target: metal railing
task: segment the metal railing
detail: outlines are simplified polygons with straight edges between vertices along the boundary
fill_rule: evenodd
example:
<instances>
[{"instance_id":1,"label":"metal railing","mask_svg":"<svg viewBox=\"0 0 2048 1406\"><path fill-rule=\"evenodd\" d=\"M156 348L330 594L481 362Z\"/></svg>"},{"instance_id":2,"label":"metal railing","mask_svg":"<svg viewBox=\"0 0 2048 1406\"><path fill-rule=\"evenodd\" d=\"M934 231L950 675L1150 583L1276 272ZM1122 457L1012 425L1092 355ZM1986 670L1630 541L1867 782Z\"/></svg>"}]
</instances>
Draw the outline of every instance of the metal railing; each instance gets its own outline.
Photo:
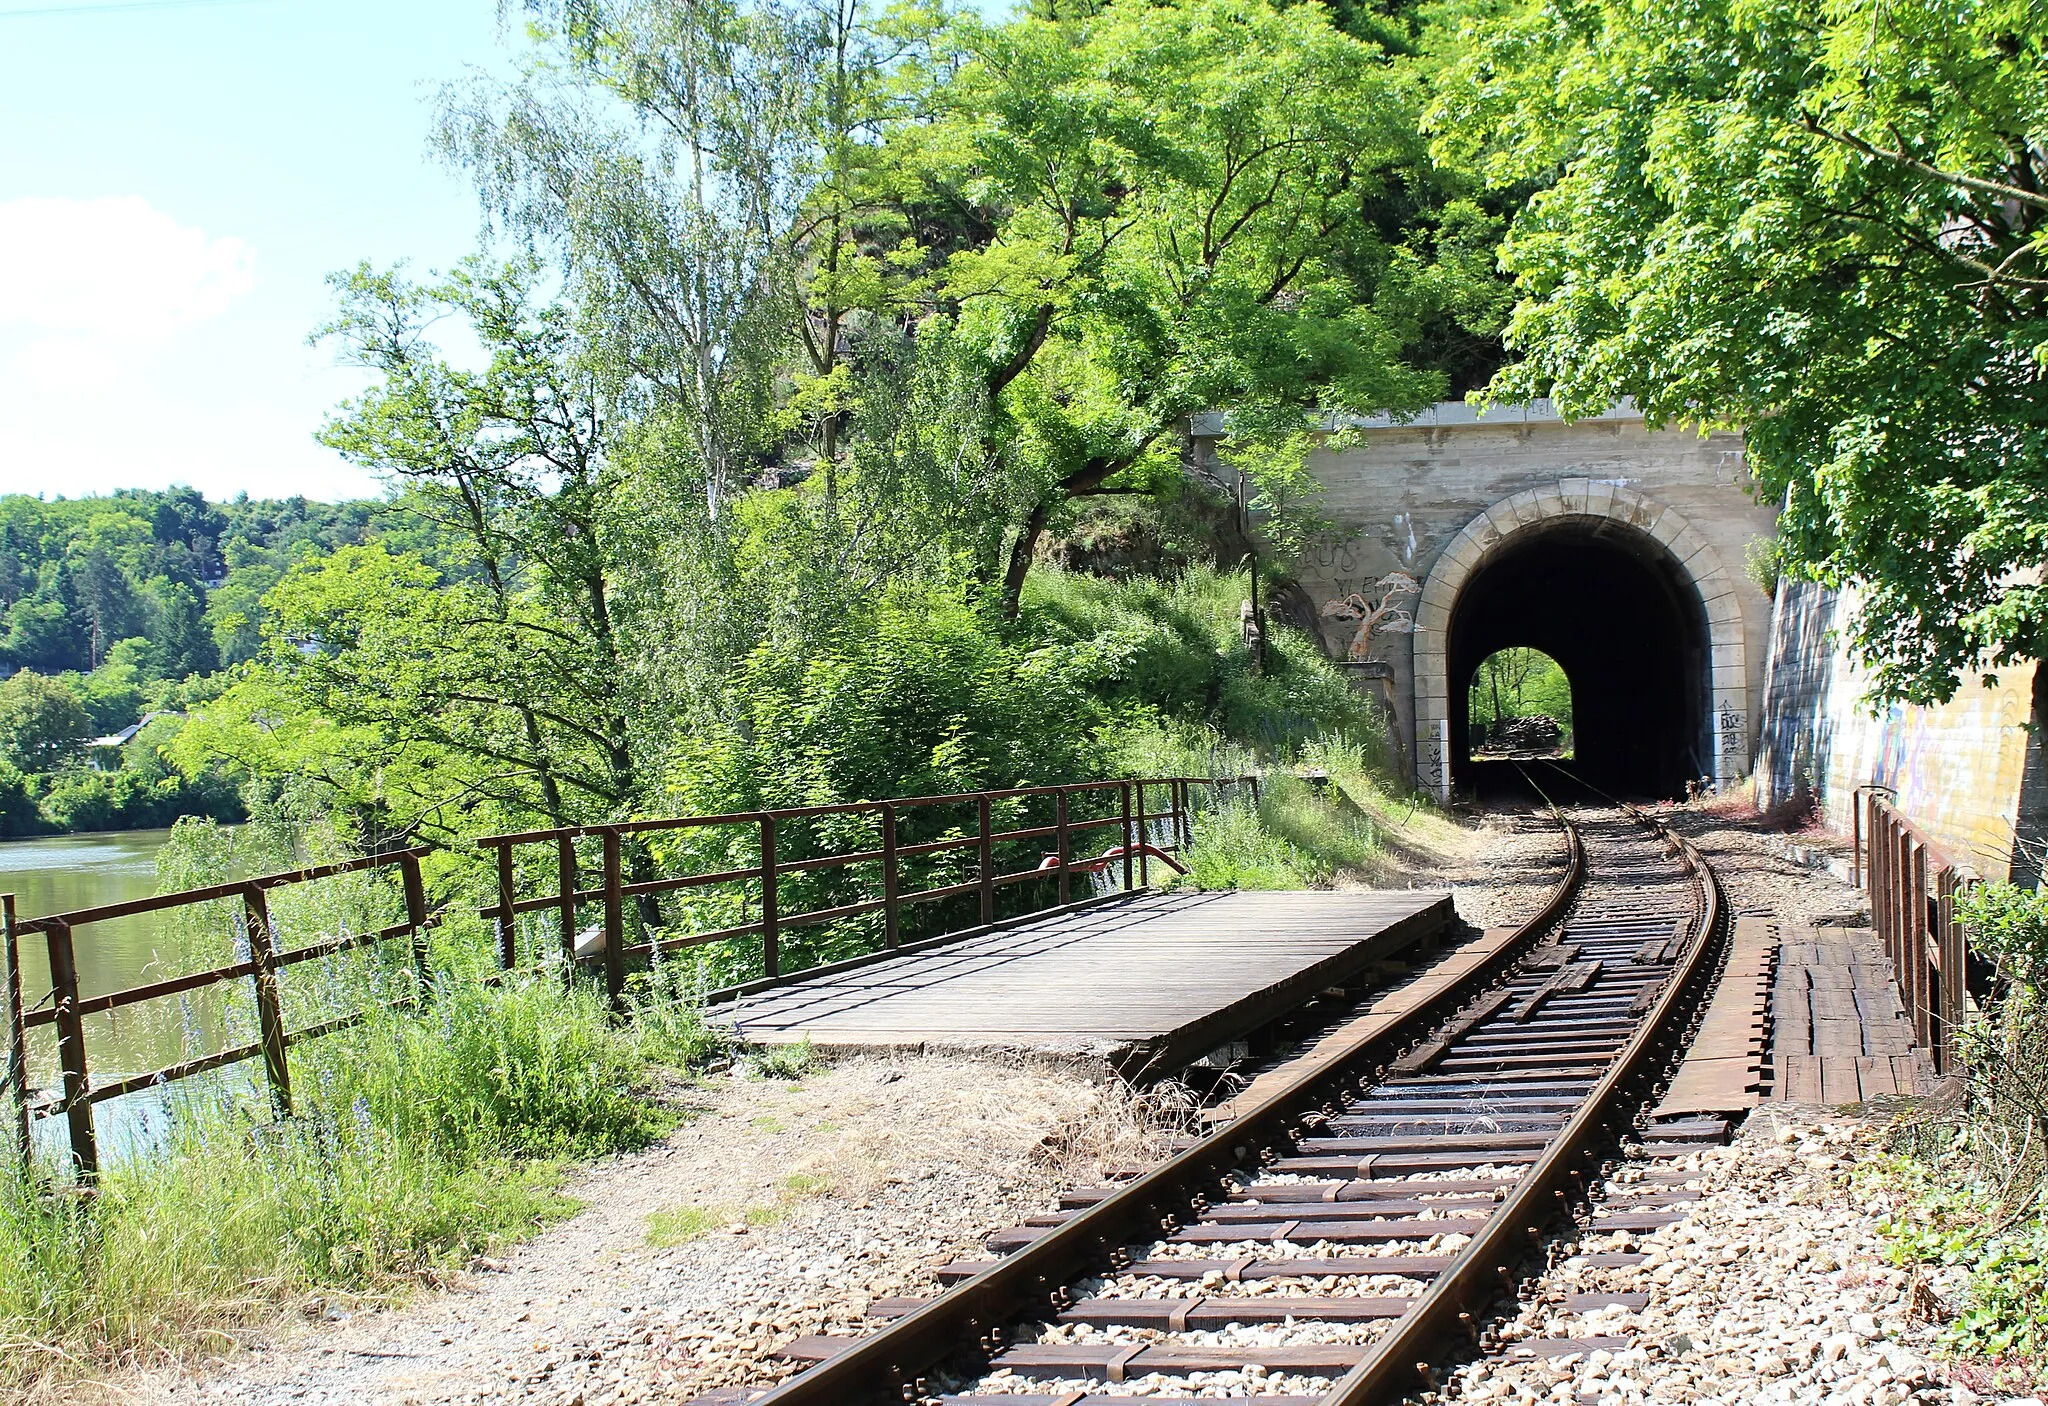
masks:
<instances>
[{"instance_id":1,"label":"metal railing","mask_svg":"<svg viewBox=\"0 0 2048 1406\"><path fill-rule=\"evenodd\" d=\"M1194 788L1246 787L1256 803L1259 781L1250 776L1226 779L1159 777L614 823L486 836L476 841L493 859L497 902L479 910L494 926L500 967L518 965L517 918L550 912L567 970L601 964L608 993L619 1004L628 960L721 941L758 939L760 968L771 980L785 973L783 938L789 932L878 915L881 946L900 946L912 907L958 900L967 929L1074 904L1075 876L1107 875L1115 893L1149 887L1155 862L1180 872L1194 832ZM101 1162L92 1108L107 1100L260 1058L273 1109L283 1117L293 1109L288 1051L293 1045L360 1024L376 1010L410 1003L430 986L426 934L444 910L428 908L419 865L426 848L411 849L52 915L21 918L13 894L0 895L0 939L6 962L9 1039L5 1086L14 1108L20 1156L32 1157L34 1122L63 1115L80 1182L94 1180ZM252 989L257 1039L146 1072L94 1082L86 1018L246 980ZM77 933L94 924L227 902L240 961L89 996L80 992ZM400 939L408 940L418 981L402 995L296 1029L287 1029L281 975L305 962ZM404 917L374 930L333 934L294 949L284 946L270 903L276 891L342 875L396 871ZM662 895L717 892L742 921L681 929L658 910ZM661 875L660 841L684 835L712 837L698 852L745 850L744 861ZM57 1083L53 1092L30 1087L30 1038L42 1027L54 1027ZM49 990L31 1000L23 988L21 940L40 934L48 950ZM523 867L547 892L521 894L520 851L538 849L546 862ZM830 900L810 907L784 901L805 886ZM872 823L874 838L849 844L850 829ZM586 906L602 913L588 929L578 926ZM1094 837L1107 830L1111 841L1097 852ZM843 875L837 889L819 876Z\"/></svg>"},{"instance_id":2,"label":"metal railing","mask_svg":"<svg viewBox=\"0 0 2048 1406\"><path fill-rule=\"evenodd\" d=\"M518 918L525 914L553 913L553 937L565 965L601 964L614 1002L624 989L627 961L735 939L758 939L761 972L767 979L784 975L784 936L797 930L879 915L881 944L890 949L902 942L907 911L915 905L962 899L981 927L997 921L1003 891L1035 882L1045 886L1038 905L1008 903L1009 918L1073 903L1073 876L1110 873L1122 892L1149 885L1155 860L1177 870L1193 835L1193 788L1245 786L1256 801L1259 781L1248 776L1228 779L1154 777L578 826L486 836L475 843L493 852L497 901L479 911L495 925L499 964L508 970L519 964ZM716 865L662 876L657 846L685 832L715 832L697 845L698 852L730 856ZM741 920L698 927L690 914L660 915L659 896L708 890L722 894L725 903L699 905ZM807 908L785 903L785 885L808 879L829 901ZM1098 854L1085 854L1087 837L1108 829L1115 838ZM1036 860L1006 871L1002 863L1034 849ZM844 879L837 892L814 877L837 872ZM598 923L583 925L584 908L599 909ZM966 859L948 874L947 855Z\"/></svg>"},{"instance_id":3,"label":"metal railing","mask_svg":"<svg viewBox=\"0 0 2048 1406\"><path fill-rule=\"evenodd\" d=\"M1976 882L1975 876L1956 864L1876 787L1859 788L1855 838L1858 873L1870 902L1873 928L1890 962L1901 1001L1912 1022L1916 1043L1930 1052L1937 1073L1947 1073L1954 1060L1949 1037L1965 1018L1968 1001L1968 944L1955 912L1957 896Z\"/></svg>"},{"instance_id":4,"label":"metal railing","mask_svg":"<svg viewBox=\"0 0 2048 1406\"><path fill-rule=\"evenodd\" d=\"M424 983L428 969L424 935L436 917L427 908L419 864L427 849L412 849L52 915L21 919L14 894L0 895L0 940L5 946L10 1039L7 1080L16 1114L16 1138L25 1164L32 1154L32 1121L62 1115L66 1120L71 1159L82 1182L96 1177L100 1161L93 1106L121 1095L173 1082L260 1057L272 1103L280 1117L290 1114L292 1099L287 1051L292 1045L362 1023L372 1012L363 1008L297 1030L286 1029L280 975L301 963L402 938L410 942L413 965ZM155 1070L94 1083L84 1017L245 980L252 985L258 1039ZM188 908L224 900L241 904L234 926L244 958L230 964L90 996L81 995L76 943L77 930L112 920ZM403 920L363 932L345 932L296 948L283 948L269 900L274 891L340 875L397 869L405 913ZM59 1084L55 1098L32 1099L29 1081L29 1032L54 1026ZM50 992L29 1004L22 987L21 939L41 933L47 949ZM386 1005L406 1004L412 994Z\"/></svg>"}]
</instances>

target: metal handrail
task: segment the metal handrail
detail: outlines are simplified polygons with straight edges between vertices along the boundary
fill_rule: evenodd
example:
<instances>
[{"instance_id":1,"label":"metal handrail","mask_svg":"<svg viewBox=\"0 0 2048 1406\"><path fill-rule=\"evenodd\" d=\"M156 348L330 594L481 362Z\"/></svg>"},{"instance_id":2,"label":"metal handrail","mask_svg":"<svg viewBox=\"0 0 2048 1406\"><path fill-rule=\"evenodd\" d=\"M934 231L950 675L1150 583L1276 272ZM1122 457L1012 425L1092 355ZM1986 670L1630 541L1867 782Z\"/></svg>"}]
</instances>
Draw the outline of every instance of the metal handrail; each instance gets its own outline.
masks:
<instances>
[{"instance_id":1,"label":"metal handrail","mask_svg":"<svg viewBox=\"0 0 2048 1406\"><path fill-rule=\"evenodd\" d=\"M1161 776L603 823L483 836L474 842L493 856L497 899L477 911L496 925L498 961L507 970L518 964L517 919L523 914L554 910L563 964L601 963L614 1002L623 994L626 959L741 938L759 938L763 973L770 979L783 975L781 938L784 931L880 913L885 948L901 945L903 912L913 905L976 894L981 926L995 921L998 891L1043 879L1051 886L1052 900L1033 912L1070 904L1072 875L1091 875L1116 864L1125 892L1149 886L1153 858L1177 870L1193 835L1192 787L1246 786L1256 802L1259 778L1247 775L1227 778ZM645 875L652 859L640 855L642 876L627 875L626 842L654 834L717 827L754 830L755 864L663 876ZM719 928L629 942L627 900L717 886L737 886L742 904L757 904L758 917ZM787 824L835 816L871 817L879 827L876 842L840 852L786 860L778 853ZM782 883L791 876L859 867L879 869L880 894L788 912L781 907ZM899 844L900 817L946 805L975 807L974 824L931 839ZM968 878L905 890L904 861L972 850ZM522 895L517 852L532 846L552 846L554 862L540 892ZM1050 822L996 827L994 806L1048 798L1055 803ZM1028 867L1005 871L996 854L1034 840L1052 840L1051 852L1029 857ZM585 884L575 842L591 837L602 843L596 883ZM1074 852L1076 838L1106 828L1118 837L1102 855L1083 858ZM579 951L582 905L602 905L594 950ZM1073 802L1094 797L1114 802L1109 814L1075 816ZM1168 830L1164 844L1152 844L1153 826L1162 821ZM1164 791L1165 806L1155 810L1150 798Z\"/></svg>"},{"instance_id":2,"label":"metal handrail","mask_svg":"<svg viewBox=\"0 0 2048 1406\"><path fill-rule=\"evenodd\" d=\"M351 860L274 873L134 900L24 919L18 915L15 894L0 895L0 940L7 964L9 1035L7 1082L16 1107L16 1142L24 1166L32 1156L32 1120L64 1115L72 1163L83 1186L97 1178L100 1162L92 1106L122 1094L181 1080L234 1063L261 1058L273 1108L282 1117L292 1112L288 1050L291 1046L368 1020L372 1009L352 1012L305 1029L286 1029L279 974L297 964L355 948L406 938L424 992L428 979L426 933L441 915L427 906L420 868L426 848L409 848ZM148 1072L94 1084L83 1017L244 979L252 982L259 1032L257 1041ZM75 934L78 929L114 919L192 907L223 900L240 900L250 956L235 963L87 997L80 994ZM351 873L387 870L398 869L405 911L404 919L363 933L344 933L297 948L283 948L269 908L269 894L290 886ZM54 1025L61 1084L58 1098L31 1103L28 1081L28 1031ZM51 995L25 1010L20 980L20 938L39 933L46 939Z\"/></svg>"}]
</instances>

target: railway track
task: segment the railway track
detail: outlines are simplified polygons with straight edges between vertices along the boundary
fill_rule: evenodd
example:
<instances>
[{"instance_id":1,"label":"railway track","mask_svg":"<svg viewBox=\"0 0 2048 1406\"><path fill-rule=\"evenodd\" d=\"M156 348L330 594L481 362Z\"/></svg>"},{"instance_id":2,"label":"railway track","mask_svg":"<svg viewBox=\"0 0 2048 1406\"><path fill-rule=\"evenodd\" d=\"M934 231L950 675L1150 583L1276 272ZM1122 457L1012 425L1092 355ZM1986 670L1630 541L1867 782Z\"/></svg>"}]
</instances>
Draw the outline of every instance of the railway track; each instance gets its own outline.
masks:
<instances>
[{"instance_id":1,"label":"railway track","mask_svg":"<svg viewBox=\"0 0 2048 1406\"><path fill-rule=\"evenodd\" d=\"M886 1325L867 1337L799 1339L782 1354L811 1366L778 1386L704 1399L800 1404L911 1401L1037 1406L1249 1396L1271 1405L1361 1406L1431 1390L1443 1365L1496 1347L1486 1326L1540 1262L1546 1231L1588 1221L1597 1230L1641 1230L1679 1218L1683 1176L1653 1165L1726 1135L1718 1122L1666 1127L1635 1151L1651 1168L1631 1175L1627 1200L1603 1200L1601 1162L1630 1134L1680 1051L1715 969L1727 922L1713 872L1690 845L1634 811L1614 809L1557 815L1568 861L1541 912L1518 929L1486 934L1258 1080L1228 1108L1231 1118L1139 1177L1067 1194L1060 1212L993 1238L1002 1259L947 1267L940 1297L875 1304ZM1516 1356L1597 1349L1600 1339L1514 1343Z\"/></svg>"}]
</instances>

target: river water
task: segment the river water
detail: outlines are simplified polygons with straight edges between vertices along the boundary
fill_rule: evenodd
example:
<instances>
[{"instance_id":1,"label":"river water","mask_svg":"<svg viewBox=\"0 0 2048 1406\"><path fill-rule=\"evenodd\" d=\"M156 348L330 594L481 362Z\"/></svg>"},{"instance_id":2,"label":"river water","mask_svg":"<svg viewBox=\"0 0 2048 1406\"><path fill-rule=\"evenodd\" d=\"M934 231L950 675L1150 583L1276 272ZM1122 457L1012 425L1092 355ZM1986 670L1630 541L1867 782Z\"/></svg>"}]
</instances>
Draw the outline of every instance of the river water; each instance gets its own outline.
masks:
<instances>
[{"instance_id":1,"label":"river water","mask_svg":"<svg viewBox=\"0 0 2048 1406\"><path fill-rule=\"evenodd\" d=\"M25 919L142 898L157 892L156 859L170 831L150 830L0 842L0 892L14 893L18 917ZM219 1012L202 996L151 1001L86 1018L87 1049L95 1082L157 1069L220 1047ZM75 951L82 996L89 997L231 960L217 950L190 961L182 938L158 915L143 915L90 924L75 931ZM18 941L24 1007L47 1006L51 986L45 937L28 933ZM118 1147L132 1141L153 1100L131 1095L96 1107L103 1138ZM31 1033L30 1083L50 1089L58 1083L51 1028L46 1026ZM38 1141L46 1143L57 1134L61 1119L41 1120Z\"/></svg>"}]
</instances>

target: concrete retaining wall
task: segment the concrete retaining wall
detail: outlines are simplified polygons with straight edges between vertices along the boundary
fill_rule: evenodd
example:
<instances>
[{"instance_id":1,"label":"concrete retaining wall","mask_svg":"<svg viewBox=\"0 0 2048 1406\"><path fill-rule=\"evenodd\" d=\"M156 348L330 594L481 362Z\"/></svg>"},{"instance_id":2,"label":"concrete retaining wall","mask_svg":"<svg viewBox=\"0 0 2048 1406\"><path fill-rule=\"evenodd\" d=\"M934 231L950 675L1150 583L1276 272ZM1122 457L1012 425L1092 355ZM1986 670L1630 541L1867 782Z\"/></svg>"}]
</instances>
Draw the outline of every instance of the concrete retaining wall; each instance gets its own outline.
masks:
<instances>
[{"instance_id":1,"label":"concrete retaining wall","mask_svg":"<svg viewBox=\"0 0 2048 1406\"><path fill-rule=\"evenodd\" d=\"M1899 806L1957 861L1986 878L2038 880L2038 849L2014 841L2043 833L2042 760L2039 743L2027 731L2037 685L2035 665L1998 670L1994 684L1969 676L1949 703L1933 707L1897 704L1874 707L1866 700L1867 677L1840 641L1855 599L1807 582L1786 582L1778 590L1756 774L1758 804L1767 808L1789 802L1803 791L1817 799L1831 828L1850 829L1857 787L1871 783L1896 791Z\"/></svg>"}]
</instances>

